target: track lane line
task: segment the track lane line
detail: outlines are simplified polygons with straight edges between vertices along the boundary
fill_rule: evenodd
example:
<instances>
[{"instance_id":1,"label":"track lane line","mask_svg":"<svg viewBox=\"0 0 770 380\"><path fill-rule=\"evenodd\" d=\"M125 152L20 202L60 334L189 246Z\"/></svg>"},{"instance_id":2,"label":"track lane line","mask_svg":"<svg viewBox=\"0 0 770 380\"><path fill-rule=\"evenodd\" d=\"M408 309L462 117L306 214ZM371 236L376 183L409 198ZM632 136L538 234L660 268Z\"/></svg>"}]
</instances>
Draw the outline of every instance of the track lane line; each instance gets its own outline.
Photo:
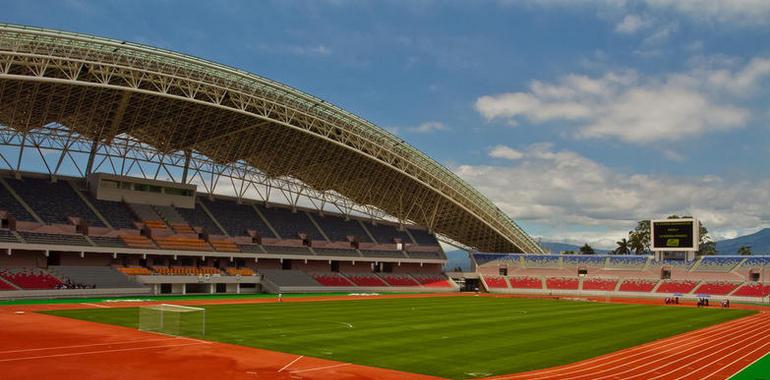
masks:
<instances>
[{"instance_id":1,"label":"track lane line","mask_svg":"<svg viewBox=\"0 0 770 380\"><path fill-rule=\"evenodd\" d=\"M99 346L110 345L116 345L129 344L162 341L174 340L177 338L166 338L164 339L157 339L139 340L129 341L115 342L99 343L79 345L61 346L48 347L13 350L4 351L0 351L0 355L26 352L39 351L51 350L60 349L79 348Z\"/></svg>"},{"instance_id":2,"label":"track lane line","mask_svg":"<svg viewBox=\"0 0 770 380\"><path fill-rule=\"evenodd\" d=\"M196 345L213 344L209 342L193 342L195 343L190 343L171 345L164 345L134 348L95 351L49 355L29 357L6 359L0 359L0 362L7 362L29 360L44 359L60 357L67 357L74 356L98 354L116 352L120 352L150 349L191 346Z\"/></svg>"},{"instance_id":3,"label":"track lane line","mask_svg":"<svg viewBox=\"0 0 770 380\"><path fill-rule=\"evenodd\" d=\"M283 367L278 370L277 372L281 372L283 371L298 361L304 357L305 356L301 355L290 362Z\"/></svg>"}]
</instances>

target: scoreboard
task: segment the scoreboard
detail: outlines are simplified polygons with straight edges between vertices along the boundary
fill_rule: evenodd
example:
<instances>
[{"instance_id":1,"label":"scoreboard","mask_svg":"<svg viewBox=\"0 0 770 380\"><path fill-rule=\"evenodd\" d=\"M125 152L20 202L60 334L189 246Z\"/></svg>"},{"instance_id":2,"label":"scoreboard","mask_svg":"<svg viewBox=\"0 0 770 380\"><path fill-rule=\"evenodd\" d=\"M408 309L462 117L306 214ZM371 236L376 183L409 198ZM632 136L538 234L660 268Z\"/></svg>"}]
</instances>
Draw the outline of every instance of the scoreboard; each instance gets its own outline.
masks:
<instances>
[{"instance_id":1,"label":"scoreboard","mask_svg":"<svg viewBox=\"0 0 770 380\"><path fill-rule=\"evenodd\" d=\"M698 251L699 247L699 224L697 220L693 219L666 219L662 220L651 220L651 249L654 251Z\"/></svg>"}]
</instances>

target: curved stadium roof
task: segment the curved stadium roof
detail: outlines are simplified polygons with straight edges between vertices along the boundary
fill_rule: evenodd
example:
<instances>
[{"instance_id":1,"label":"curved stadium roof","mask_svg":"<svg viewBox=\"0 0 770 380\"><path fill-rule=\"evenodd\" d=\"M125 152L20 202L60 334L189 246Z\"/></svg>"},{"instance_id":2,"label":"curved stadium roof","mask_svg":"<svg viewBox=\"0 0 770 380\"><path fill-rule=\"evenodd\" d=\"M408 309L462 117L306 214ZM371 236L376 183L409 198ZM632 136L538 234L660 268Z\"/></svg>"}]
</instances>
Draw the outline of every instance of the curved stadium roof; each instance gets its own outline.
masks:
<instances>
[{"instance_id":1,"label":"curved stadium roof","mask_svg":"<svg viewBox=\"0 0 770 380\"><path fill-rule=\"evenodd\" d=\"M543 252L539 245L488 199L453 173L404 141L369 122L322 100L280 83L226 66L169 51L127 42L58 31L0 24L0 124L24 133L51 123L59 123L94 141L109 145L116 136L128 135L163 152L195 152L220 163L244 162L269 176L295 178L318 191L335 192L358 204L372 206L400 219L429 227L438 234L477 250L492 252Z\"/></svg>"}]
</instances>

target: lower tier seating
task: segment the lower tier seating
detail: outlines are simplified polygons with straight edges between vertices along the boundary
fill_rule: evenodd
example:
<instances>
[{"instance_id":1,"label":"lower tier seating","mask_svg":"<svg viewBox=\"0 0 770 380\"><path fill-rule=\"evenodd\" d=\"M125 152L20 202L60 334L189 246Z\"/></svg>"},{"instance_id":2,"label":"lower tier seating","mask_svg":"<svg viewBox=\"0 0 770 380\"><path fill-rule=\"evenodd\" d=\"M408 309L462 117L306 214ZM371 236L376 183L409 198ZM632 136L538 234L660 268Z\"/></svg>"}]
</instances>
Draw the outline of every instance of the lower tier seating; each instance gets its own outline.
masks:
<instances>
[{"instance_id":1,"label":"lower tier seating","mask_svg":"<svg viewBox=\"0 0 770 380\"><path fill-rule=\"evenodd\" d=\"M387 273L383 273L379 276L391 286L420 286L413 278L408 275L402 274Z\"/></svg>"},{"instance_id":2,"label":"lower tier seating","mask_svg":"<svg viewBox=\"0 0 770 380\"><path fill-rule=\"evenodd\" d=\"M546 281L547 289L561 289L574 290L578 289L579 283L579 279L575 278L548 278Z\"/></svg>"},{"instance_id":3,"label":"lower tier seating","mask_svg":"<svg viewBox=\"0 0 770 380\"><path fill-rule=\"evenodd\" d=\"M333 286L331 287L344 286L344 287L355 286L350 281L338 273L329 272L331 273L312 273L311 276L319 283L324 286Z\"/></svg>"},{"instance_id":4,"label":"lower tier seating","mask_svg":"<svg viewBox=\"0 0 770 380\"><path fill-rule=\"evenodd\" d=\"M133 276L138 275L151 275L153 272L149 269L145 267L134 266L131 266L127 267L116 267L116 271L117 270L125 275Z\"/></svg>"},{"instance_id":5,"label":"lower tier seating","mask_svg":"<svg viewBox=\"0 0 770 380\"><path fill-rule=\"evenodd\" d=\"M415 273L417 274L412 274L412 277L421 285L425 287L444 288L452 287L452 285L447 278L442 274Z\"/></svg>"},{"instance_id":6,"label":"lower tier seating","mask_svg":"<svg viewBox=\"0 0 770 380\"><path fill-rule=\"evenodd\" d=\"M367 273L357 273L353 274L346 274L346 277L357 286L374 287L385 287L389 285L382 280L382 279L375 274Z\"/></svg>"},{"instance_id":7,"label":"lower tier seating","mask_svg":"<svg viewBox=\"0 0 770 380\"><path fill-rule=\"evenodd\" d=\"M621 284L619 290L629 292L651 292L654 288L658 281L648 280L624 280Z\"/></svg>"},{"instance_id":8,"label":"lower tier seating","mask_svg":"<svg viewBox=\"0 0 770 380\"><path fill-rule=\"evenodd\" d=\"M235 275L244 276L252 276L256 275L256 272L249 268L245 267L239 268L229 267L227 268L226 269L226 273L232 276L237 276Z\"/></svg>"},{"instance_id":9,"label":"lower tier seating","mask_svg":"<svg viewBox=\"0 0 770 380\"><path fill-rule=\"evenodd\" d=\"M204 275L220 275L222 274L220 270L216 268L212 267L204 267L182 266L173 266L169 267L161 266L154 266L153 269L155 272L161 275L189 275L193 276Z\"/></svg>"},{"instance_id":10,"label":"lower tier seating","mask_svg":"<svg viewBox=\"0 0 770 380\"><path fill-rule=\"evenodd\" d=\"M23 289L54 289L64 284L60 280L54 277L47 272L43 270L35 268L18 268L0 269L0 277L14 284Z\"/></svg>"},{"instance_id":11,"label":"lower tier seating","mask_svg":"<svg viewBox=\"0 0 770 380\"><path fill-rule=\"evenodd\" d=\"M16 288L4 280L2 279L0 279L0 291L9 290L17 290L17 288Z\"/></svg>"},{"instance_id":12,"label":"lower tier seating","mask_svg":"<svg viewBox=\"0 0 770 380\"><path fill-rule=\"evenodd\" d=\"M613 291L617 284L618 280L604 279L585 279L583 282L583 290L590 290L609 291Z\"/></svg>"},{"instance_id":13,"label":"lower tier seating","mask_svg":"<svg viewBox=\"0 0 770 380\"><path fill-rule=\"evenodd\" d=\"M710 282L708 283L704 283L695 290L695 293L699 294L720 295L728 295L740 285L736 283L724 282Z\"/></svg>"},{"instance_id":14,"label":"lower tier seating","mask_svg":"<svg viewBox=\"0 0 770 380\"><path fill-rule=\"evenodd\" d=\"M504 277L490 276L486 276L484 277L485 283L486 283L488 288L494 288L498 289L502 288L503 289L508 288L508 284L505 278Z\"/></svg>"},{"instance_id":15,"label":"lower tier seating","mask_svg":"<svg viewBox=\"0 0 770 380\"><path fill-rule=\"evenodd\" d=\"M530 277L509 277L510 287L520 289L542 289L543 286L540 278Z\"/></svg>"},{"instance_id":16,"label":"lower tier seating","mask_svg":"<svg viewBox=\"0 0 770 380\"><path fill-rule=\"evenodd\" d=\"M736 296L759 297L766 297L770 295L770 285L760 284L744 284L731 295Z\"/></svg>"},{"instance_id":17,"label":"lower tier seating","mask_svg":"<svg viewBox=\"0 0 770 380\"><path fill-rule=\"evenodd\" d=\"M686 294L691 292L698 283L695 281L671 281L667 280L662 282L656 291L658 293L679 293Z\"/></svg>"},{"instance_id":18,"label":"lower tier seating","mask_svg":"<svg viewBox=\"0 0 770 380\"><path fill-rule=\"evenodd\" d=\"M49 266L48 270L58 278L63 280L67 283L76 284L83 286L103 289L108 288L135 288L143 286L131 280L124 275L110 267L104 266Z\"/></svg>"}]
</instances>

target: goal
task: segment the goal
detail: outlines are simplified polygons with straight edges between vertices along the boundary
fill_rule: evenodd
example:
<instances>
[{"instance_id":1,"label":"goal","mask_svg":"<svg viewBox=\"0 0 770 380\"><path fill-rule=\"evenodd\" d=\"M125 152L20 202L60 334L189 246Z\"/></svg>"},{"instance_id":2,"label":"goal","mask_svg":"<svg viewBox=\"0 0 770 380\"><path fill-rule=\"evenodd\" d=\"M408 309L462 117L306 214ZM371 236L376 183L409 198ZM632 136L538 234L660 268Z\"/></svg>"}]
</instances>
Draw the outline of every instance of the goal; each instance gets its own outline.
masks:
<instances>
[{"instance_id":1,"label":"goal","mask_svg":"<svg viewBox=\"0 0 770 380\"><path fill-rule=\"evenodd\" d=\"M144 331L155 332L178 336L205 336L206 317L204 308L165 304L145 306L139 308L139 330Z\"/></svg>"}]
</instances>

